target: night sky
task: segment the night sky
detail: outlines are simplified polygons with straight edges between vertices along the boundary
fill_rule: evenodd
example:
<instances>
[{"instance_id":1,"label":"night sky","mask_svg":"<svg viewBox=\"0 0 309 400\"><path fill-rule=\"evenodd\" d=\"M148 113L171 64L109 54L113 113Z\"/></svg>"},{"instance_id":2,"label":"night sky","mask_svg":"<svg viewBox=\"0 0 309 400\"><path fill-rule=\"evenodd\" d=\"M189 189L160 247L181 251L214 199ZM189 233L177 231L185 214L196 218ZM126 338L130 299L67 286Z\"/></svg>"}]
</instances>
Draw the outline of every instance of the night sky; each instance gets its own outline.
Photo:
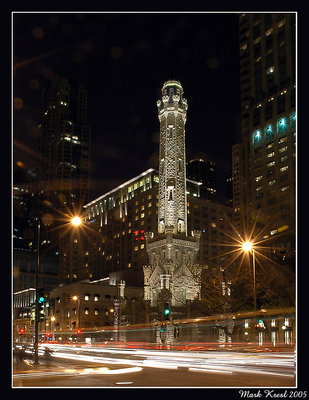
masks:
<instances>
[{"instance_id":1,"label":"night sky","mask_svg":"<svg viewBox=\"0 0 309 400\"><path fill-rule=\"evenodd\" d=\"M156 102L161 96L161 88L165 80L174 79L181 81L188 104L186 131L186 141L187 157L198 151L204 152L217 163L219 192L223 190L224 175L231 166L231 147L240 140L240 112L238 18L238 13L173 13L109 13L30 13L13 13L13 51L14 73L13 83L14 111L13 129L14 147L14 162L22 161L26 169L31 168L31 155L37 135L40 91L54 74L85 84L88 92L87 124L91 127L91 162L90 201L151 167L157 168L159 145L159 124Z\"/></svg>"}]
</instances>

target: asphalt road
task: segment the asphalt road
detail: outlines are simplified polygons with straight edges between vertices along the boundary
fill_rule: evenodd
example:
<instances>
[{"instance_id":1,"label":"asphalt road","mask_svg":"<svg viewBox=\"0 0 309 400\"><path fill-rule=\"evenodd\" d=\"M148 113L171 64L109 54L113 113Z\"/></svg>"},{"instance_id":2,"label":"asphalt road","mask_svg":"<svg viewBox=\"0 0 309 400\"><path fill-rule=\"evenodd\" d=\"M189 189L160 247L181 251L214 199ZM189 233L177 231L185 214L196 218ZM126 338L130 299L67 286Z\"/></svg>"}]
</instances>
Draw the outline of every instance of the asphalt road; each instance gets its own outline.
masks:
<instances>
[{"instance_id":1,"label":"asphalt road","mask_svg":"<svg viewBox=\"0 0 309 400\"><path fill-rule=\"evenodd\" d=\"M135 349L97 348L89 346L80 348L75 348L71 346L55 346L53 356L47 361L42 358L39 366L34 366L30 361L18 365L14 364L12 387L134 387L138 388L157 387L206 387L230 387L234 388L253 387L296 387L294 353L249 353L227 352L197 352Z\"/></svg>"}]
</instances>

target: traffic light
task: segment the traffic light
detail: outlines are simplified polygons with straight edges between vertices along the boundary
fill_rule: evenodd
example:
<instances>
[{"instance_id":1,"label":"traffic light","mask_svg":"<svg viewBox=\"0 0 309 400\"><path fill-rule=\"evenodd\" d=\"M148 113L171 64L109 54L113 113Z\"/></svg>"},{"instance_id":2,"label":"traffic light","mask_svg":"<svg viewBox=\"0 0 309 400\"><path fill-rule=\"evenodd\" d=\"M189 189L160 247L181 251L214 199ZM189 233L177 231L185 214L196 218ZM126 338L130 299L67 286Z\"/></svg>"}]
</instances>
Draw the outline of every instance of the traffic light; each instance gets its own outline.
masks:
<instances>
[{"instance_id":1,"label":"traffic light","mask_svg":"<svg viewBox=\"0 0 309 400\"><path fill-rule=\"evenodd\" d=\"M167 303L165 303L164 308L164 318L165 320L169 320L169 316L170 312L169 304Z\"/></svg>"},{"instance_id":2,"label":"traffic light","mask_svg":"<svg viewBox=\"0 0 309 400\"><path fill-rule=\"evenodd\" d=\"M263 321L260 319L259 319L258 323L257 323L254 325L256 329L260 329L261 330L266 329L266 328Z\"/></svg>"},{"instance_id":3,"label":"traffic light","mask_svg":"<svg viewBox=\"0 0 309 400\"><path fill-rule=\"evenodd\" d=\"M19 330L19 334L24 334L25 332L24 326L23 328L22 326Z\"/></svg>"},{"instance_id":4,"label":"traffic light","mask_svg":"<svg viewBox=\"0 0 309 400\"><path fill-rule=\"evenodd\" d=\"M44 294L42 290L39 290L38 293L38 321L44 321L45 314L44 311L45 303L45 299Z\"/></svg>"}]
</instances>

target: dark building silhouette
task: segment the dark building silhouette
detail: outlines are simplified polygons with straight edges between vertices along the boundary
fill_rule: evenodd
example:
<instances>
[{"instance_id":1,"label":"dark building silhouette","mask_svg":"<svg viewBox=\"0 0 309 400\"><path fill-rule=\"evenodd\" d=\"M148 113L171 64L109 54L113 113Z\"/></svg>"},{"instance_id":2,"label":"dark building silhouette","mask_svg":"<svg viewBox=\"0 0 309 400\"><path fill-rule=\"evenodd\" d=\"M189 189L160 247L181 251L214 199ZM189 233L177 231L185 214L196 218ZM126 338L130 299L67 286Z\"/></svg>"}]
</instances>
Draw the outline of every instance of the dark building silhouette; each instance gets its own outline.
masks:
<instances>
[{"instance_id":1,"label":"dark building silhouette","mask_svg":"<svg viewBox=\"0 0 309 400\"><path fill-rule=\"evenodd\" d=\"M200 196L205 199L216 201L216 190L217 192L216 183L216 167L215 163L208 158L206 154L202 153L190 158L187 163L187 178L203 183L200 187Z\"/></svg>"},{"instance_id":2,"label":"dark building silhouette","mask_svg":"<svg viewBox=\"0 0 309 400\"><path fill-rule=\"evenodd\" d=\"M87 98L87 92L84 86L59 77L54 77L42 94L39 130L40 134L37 151L37 174L46 198L52 202L61 209L65 207L70 209L79 208L88 200L89 188L90 144L90 129L86 122Z\"/></svg>"}]
</instances>

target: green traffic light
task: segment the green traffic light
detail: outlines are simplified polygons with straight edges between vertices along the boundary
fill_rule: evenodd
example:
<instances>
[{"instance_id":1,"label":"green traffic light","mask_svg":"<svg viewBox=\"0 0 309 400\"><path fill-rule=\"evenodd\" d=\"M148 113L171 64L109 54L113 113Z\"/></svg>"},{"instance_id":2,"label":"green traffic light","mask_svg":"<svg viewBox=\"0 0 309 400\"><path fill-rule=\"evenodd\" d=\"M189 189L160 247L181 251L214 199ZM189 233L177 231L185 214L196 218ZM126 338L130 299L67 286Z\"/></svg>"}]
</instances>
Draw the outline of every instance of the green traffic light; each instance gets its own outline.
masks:
<instances>
[{"instance_id":1,"label":"green traffic light","mask_svg":"<svg viewBox=\"0 0 309 400\"><path fill-rule=\"evenodd\" d=\"M39 299L39 303L43 303L45 299L44 298L42 295Z\"/></svg>"},{"instance_id":2,"label":"green traffic light","mask_svg":"<svg viewBox=\"0 0 309 400\"><path fill-rule=\"evenodd\" d=\"M164 312L165 315L167 315L171 312L167 309L165 309Z\"/></svg>"}]
</instances>

